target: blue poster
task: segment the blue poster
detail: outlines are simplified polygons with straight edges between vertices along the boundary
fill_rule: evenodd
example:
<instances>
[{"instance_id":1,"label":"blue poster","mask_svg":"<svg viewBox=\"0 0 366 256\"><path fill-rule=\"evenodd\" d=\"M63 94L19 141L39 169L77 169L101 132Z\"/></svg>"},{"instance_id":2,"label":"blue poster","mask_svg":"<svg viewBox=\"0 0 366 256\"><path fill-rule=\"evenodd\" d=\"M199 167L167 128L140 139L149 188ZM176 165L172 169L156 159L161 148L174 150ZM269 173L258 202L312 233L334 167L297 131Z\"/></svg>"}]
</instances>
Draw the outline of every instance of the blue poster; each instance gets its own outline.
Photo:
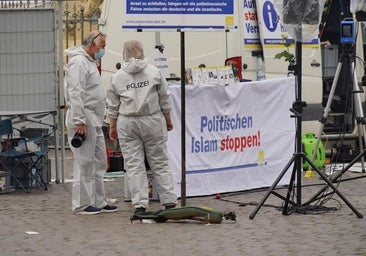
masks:
<instances>
[{"instance_id":1,"label":"blue poster","mask_svg":"<svg viewBox=\"0 0 366 256\"><path fill-rule=\"evenodd\" d=\"M236 29L238 28L237 21L237 9L238 9L234 0L213 0L197 1L175 0L162 0L158 1L154 0L127 0L123 11L122 20L122 29L147 30L203 30L210 29L219 30Z\"/></svg>"}]
</instances>

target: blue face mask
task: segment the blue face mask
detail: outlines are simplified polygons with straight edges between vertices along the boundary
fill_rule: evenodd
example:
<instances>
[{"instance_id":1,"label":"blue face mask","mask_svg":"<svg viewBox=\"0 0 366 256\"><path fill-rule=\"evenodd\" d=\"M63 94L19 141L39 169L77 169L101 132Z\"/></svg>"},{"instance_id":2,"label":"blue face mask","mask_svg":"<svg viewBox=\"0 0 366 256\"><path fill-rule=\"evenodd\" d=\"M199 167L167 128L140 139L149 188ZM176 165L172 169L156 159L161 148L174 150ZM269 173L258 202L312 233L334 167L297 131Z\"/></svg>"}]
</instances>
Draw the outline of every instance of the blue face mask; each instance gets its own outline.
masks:
<instances>
[{"instance_id":1,"label":"blue face mask","mask_svg":"<svg viewBox=\"0 0 366 256\"><path fill-rule=\"evenodd\" d=\"M95 54L95 59L100 59L104 56L105 52L105 50L104 49L100 49L100 51L99 52Z\"/></svg>"}]
</instances>

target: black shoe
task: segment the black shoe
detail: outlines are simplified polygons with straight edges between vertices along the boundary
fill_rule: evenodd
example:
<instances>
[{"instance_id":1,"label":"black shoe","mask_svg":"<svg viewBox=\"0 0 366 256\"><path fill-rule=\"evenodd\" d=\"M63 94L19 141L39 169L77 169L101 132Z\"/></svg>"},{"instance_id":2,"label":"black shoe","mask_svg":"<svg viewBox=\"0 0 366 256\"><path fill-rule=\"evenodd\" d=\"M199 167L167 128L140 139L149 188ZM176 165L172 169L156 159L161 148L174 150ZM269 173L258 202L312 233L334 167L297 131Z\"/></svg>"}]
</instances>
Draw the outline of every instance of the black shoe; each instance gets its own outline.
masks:
<instances>
[{"instance_id":1,"label":"black shoe","mask_svg":"<svg viewBox=\"0 0 366 256\"><path fill-rule=\"evenodd\" d=\"M165 205L165 209L168 210L166 209L171 209L176 207L176 204L174 203L169 203Z\"/></svg>"},{"instance_id":2,"label":"black shoe","mask_svg":"<svg viewBox=\"0 0 366 256\"><path fill-rule=\"evenodd\" d=\"M81 211L77 212L77 214L84 215L92 215L101 213L102 211L101 209L96 207L90 206L88 206L88 207L84 209Z\"/></svg>"},{"instance_id":3,"label":"black shoe","mask_svg":"<svg viewBox=\"0 0 366 256\"><path fill-rule=\"evenodd\" d=\"M139 207L135 209L134 215L139 215L145 213L146 209L143 207Z\"/></svg>"},{"instance_id":4,"label":"black shoe","mask_svg":"<svg viewBox=\"0 0 366 256\"><path fill-rule=\"evenodd\" d=\"M104 206L106 207L101 208L102 212L106 212L108 213L115 212L119 209L118 208L117 206L109 205Z\"/></svg>"}]
</instances>

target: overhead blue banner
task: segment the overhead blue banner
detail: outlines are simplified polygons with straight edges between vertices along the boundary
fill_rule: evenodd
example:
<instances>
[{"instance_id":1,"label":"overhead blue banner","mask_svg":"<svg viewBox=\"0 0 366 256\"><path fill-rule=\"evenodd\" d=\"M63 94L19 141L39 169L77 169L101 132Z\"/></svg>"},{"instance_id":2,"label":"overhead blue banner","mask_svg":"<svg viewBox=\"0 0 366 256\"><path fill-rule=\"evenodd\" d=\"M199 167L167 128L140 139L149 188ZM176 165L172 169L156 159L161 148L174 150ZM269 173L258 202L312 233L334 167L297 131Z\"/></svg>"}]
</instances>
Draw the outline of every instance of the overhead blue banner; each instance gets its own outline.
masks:
<instances>
[{"instance_id":1,"label":"overhead blue banner","mask_svg":"<svg viewBox=\"0 0 366 256\"><path fill-rule=\"evenodd\" d=\"M193 14L197 15L228 14L233 14L234 8L232 1L223 1L219 0L198 2L192 1L164 1L146 0L141 1L128 1L126 10L128 14Z\"/></svg>"},{"instance_id":2,"label":"overhead blue banner","mask_svg":"<svg viewBox=\"0 0 366 256\"><path fill-rule=\"evenodd\" d=\"M197 1L175 0L165 0L161 1L151 0L131 0L127 0L122 13L122 29L147 30L154 30L158 31L163 30L203 30L210 29L219 30L236 29L238 28L237 21L237 9L238 9L234 0L215 0Z\"/></svg>"}]
</instances>

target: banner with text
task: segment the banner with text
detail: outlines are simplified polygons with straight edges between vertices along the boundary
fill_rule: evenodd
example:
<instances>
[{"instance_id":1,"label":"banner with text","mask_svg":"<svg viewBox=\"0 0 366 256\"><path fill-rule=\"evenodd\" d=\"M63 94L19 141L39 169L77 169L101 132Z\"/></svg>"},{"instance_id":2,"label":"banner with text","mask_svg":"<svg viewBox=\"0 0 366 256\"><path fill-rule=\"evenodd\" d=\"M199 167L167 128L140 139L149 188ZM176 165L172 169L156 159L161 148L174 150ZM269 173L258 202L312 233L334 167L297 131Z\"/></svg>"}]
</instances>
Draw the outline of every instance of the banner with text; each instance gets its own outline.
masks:
<instances>
[{"instance_id":1,"label":"banner with text","mask_svg":"<svg viewBox=\"0 0 366 256\"><path fill-rule=\"evenodd\" d=\"M121 13L122 23L122 29L147 30L155 31L168 30L219 30L238 29L237 4L234 0L211 0L199 1L177 0L163 0L159 1L153 0L127 0Z\"/></svg>"},{"instance_id":2,"label":"banner with text","mask_svg":"<svg viewBox=\"0 0 366 256\"><path fill-rule=\"evenodd\" d=\"M243 34L243 40L244 46L245 48L249 48L252 50L258 49L258 50L262 48L260 40L260 33L258 21L258 17L256 9L256 1L254 0L242 0L241 2L242 6L241 11L242 13L241 18Z\"/></svg>"},{"instance_id":3,"label":"banner with text","mask_svg":"<svg viewBox=\"0 0 366 256\"><path fill-rule=\"evenodd\" d=\"M283 169L294 153L295 133L295 122L291 115L290 109L295 98L295 77L265 80L257 82L238 83L227 86L186 86L186 97L185 101L186 111L186 196L194 196L245 190L270 186ZM168 149L170 160L170 165L174 173L175 187L176 191L180 196L181 172L181 90L180 86L170 86L173 109L171 114L175 128L169 132ZM289 171L278 184L288 184L291 172Z\"/></svg>"}]
</instances>

